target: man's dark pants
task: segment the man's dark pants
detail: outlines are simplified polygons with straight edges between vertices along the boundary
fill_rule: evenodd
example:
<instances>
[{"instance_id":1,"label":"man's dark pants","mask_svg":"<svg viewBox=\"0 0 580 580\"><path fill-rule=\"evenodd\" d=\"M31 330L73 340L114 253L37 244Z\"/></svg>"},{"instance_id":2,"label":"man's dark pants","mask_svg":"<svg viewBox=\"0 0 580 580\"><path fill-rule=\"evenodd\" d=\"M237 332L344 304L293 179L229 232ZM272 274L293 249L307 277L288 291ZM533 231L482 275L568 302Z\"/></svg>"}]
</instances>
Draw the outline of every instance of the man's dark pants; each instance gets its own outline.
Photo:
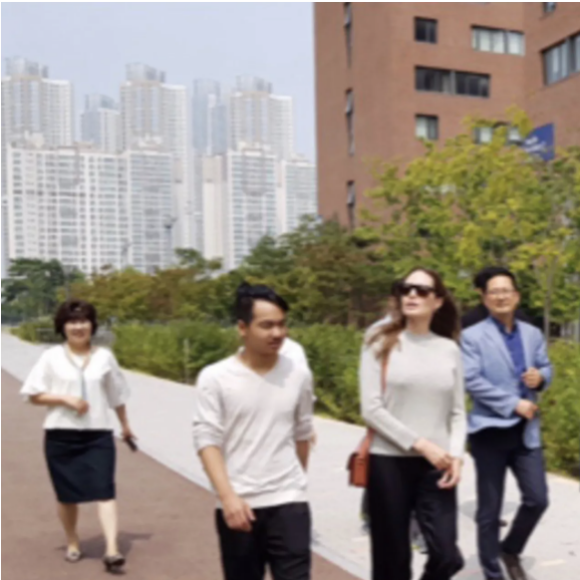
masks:
<instances>
[{"instance_id":1,"label":"man's dark pants","mask_svg":"<svg viewBox=\"0 0 580 580\"><path fill-rule=\"evenodd\" d=\"M501 578L502 574L499 562L500 552L516 555L521 554L528 540L548 505L548 493L542 448L529 449L523 444L524 419L515 426L506 429L489 428L470 435L471 453L476 463L478 505L476 518L478 529L478 545L480 562L487 578ZM510 530L504 540L500 544L500 516L504 495L505 478L508 468L514 474L521 493L522 501Z\"/></svg>"},{"instance_id":2,"label":"man's dark pants","mask_svg":"<svg viewBox=\"0 0 580 580\"><path fill-rule=\"evenodd\" d=\"M256 520L252 525L252 532L247 532L231 530L226 523L221 510L216 510L216 522L220 543L224 576L225 580L264 580L266 567L269 566L273 580L310 580L311 562L311 516L308 504L300 502L253 510Z\"/></svg>"}]
</instances>

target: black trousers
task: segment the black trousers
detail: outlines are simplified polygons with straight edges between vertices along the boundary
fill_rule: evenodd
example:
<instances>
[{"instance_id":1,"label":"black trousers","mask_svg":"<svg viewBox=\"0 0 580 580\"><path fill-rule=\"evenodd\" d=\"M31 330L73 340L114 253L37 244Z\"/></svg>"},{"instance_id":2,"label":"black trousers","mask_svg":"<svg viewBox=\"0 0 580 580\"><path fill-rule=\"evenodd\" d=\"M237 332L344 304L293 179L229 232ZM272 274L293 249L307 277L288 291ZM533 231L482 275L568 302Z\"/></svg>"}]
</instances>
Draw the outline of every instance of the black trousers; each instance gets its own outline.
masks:
<instances>
[{"instance_id":1,"label":"black trousers","mask_svg":"<svg viewBox=\"0 0 580 580\"><path fill-rule=\"evenodd\" d=\"M311 517L308 503L293 503L279 506L253 510L256 518L251 532L234 531L227 526L221 510L216 510L216 523L219 536L224 576L225 580L264 580L266 566L269 566L273 580L310 580L311 564Z\"/></svg>"},{"instance_id":2,"label":"black trousers","mask_svg":"<svg viewBox=\"0 0 580 580\"><path fill-rule=\"evenodd\" d=\"M422 458L406 457L394 457L371 455L370 459L368 488L372 553L372 580L412 580L412 557L409 539L411 515L414 510L427 546L429 557L421 580L450 580L463 566L463 559L457 545L457 507L456 490L442 490L436 485L442 474Z\"/></svg>"},{"instance_id":3,"label":"black trousers","mask_svg":"<svg viewBox=\"0 0 580 580\"><path fill-rule=\"evenodd\" d=\"M476 517L478 532L478 547L480 562L485 573L489 578L502 577L499 561L500 551L516 555L520 554L548 505L548 491L542 449L527 449L523 443L523 430L525 425L523 421L514 427L506 429L488 428L470 436L471 453L476 463L478 505ZM506 473L509 468L513 472L521 493L522 501L510 530L504 540L500 544L500 514L503 501Z\"/></svg>"}]
</instances>

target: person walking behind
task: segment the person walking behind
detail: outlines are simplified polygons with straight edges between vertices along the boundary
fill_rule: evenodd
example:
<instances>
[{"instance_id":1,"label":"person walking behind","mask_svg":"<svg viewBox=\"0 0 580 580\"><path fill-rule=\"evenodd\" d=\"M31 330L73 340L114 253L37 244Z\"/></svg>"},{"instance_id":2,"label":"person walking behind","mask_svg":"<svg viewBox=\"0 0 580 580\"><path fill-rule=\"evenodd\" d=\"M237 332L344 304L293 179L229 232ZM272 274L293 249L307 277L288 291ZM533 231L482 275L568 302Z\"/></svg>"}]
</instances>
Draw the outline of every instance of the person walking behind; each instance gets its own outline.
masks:
<instances>
[{"instance_id":1,"label":"person walking behind","mask_svg":"<svg viewBox=\"0 0 580 580\"><path fill-rule=\"evenodd\" d=\"M359 377L363 420L374 433L370 451L368 486L373 580L412 580L412 556L409 538L411 514L415 512L428 547L428 560L421 580L448 580L463 567L463 560L457 545L457 502L456 487L460 480L466 432L463 374L460 351L455 341L459 332L459 315L450 295L437 272L417 267L398 285L391 301L389 323L367 333L362 350Z\"/></svg>"},{"instance_id":2,"label":"person walking behind","mask_svg":"<svg viewBox=\"0 0 580 580\"><path fill-rule=\"evenodd\" d=\"M72 563L78 562L82 556L77 529L80 503L97 502L99 518L106 541L106 551L103 561L108 572L117 572L124 566L125 558L120 554L117 541L117 512L115 484L116 451L108 412L109 408L114 409L120 422L123 438L131 442L134 437L129 425L125 404L129 396L129 389L113 353L106 349L92 346L91 340L98 326L96 309L88 302L72 299L59 306L54 321L55 332L65 339L64 344L49 348L42 355L29 374L20 392L32 404L48 407L44 424L46 461L58 503L58 515L65 531L67 543L65 560Z\"/></svg>"},{"instance_id":3,"label":"person walking behind","mask_svg":"<svg viewBox=\"0 0 580 580\"><path fill-rule=\"evenodd\" d=\"M509 275L509 270L500 266L492 266L481 269L476 275L473 280L474 287L480 298L480 303L476 306L465 313L461 319L462 331L488 318L490 314L488 309L485 304L484 297L486 284L492 278L498 275ZM517 307L514 314L517 320L521 320L530 324L534 324L533 320L524 312Z\"/></svg>"},{"instance_id":4,"label":"person walking behind","mask_svg":"<svg viewBox=\"0 0 580 580\"><path fill-rule=\"evenodd\" d=\"M469 435L471 451L476 464L478 504L476 518L478 530L478 546L480 562L487 580L504 579L500 564L502 559L511 580L526 580L527 576L520 562L520 555L548 505L548 490L541 443L540 423L538 413L538 393L549 385L553 373L543 335L536 327L515 318L515 312L520 300L516 279L508 269L487 280L483 293L485 305L491 314L488 318L463 332L462 343L466 388L473 401L473 408L469 416ZM508 469L513 472L522 495L522 501L510 530L504 540L500 543L499 520L504 493L505 476Z\"/></svg>"},{"instance_id":5,"label":"person walking behind","mask_svg":"<svg viewBox=\"0 0 580 580\"><path fill-rule=\"evenodd\" d=\"M263 285L251 286L244 283L238 288L235 305L238 330L243 342L243 350L202 370L198 378L193 429L194 441L201 460L219 500L216 519L224 578L228 580L263 580L267 566L274 580L309 580L311 568L311 519L307 496L306 471L313 428L313 393L312 376L307 367L279 353L287 333L286 318L289 308L286 302L271 289Z\"/></svg>"}]
</instances>

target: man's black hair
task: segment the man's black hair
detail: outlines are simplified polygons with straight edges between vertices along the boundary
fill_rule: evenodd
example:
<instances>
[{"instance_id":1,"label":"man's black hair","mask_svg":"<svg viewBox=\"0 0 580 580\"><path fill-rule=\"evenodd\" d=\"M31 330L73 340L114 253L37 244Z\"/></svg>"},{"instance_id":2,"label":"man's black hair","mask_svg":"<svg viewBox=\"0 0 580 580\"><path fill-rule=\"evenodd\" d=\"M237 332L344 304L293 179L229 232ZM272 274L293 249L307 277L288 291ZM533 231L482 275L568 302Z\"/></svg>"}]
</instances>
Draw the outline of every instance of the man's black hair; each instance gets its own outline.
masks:
<instances>
[{"instance_id":1,"label":"man's black hair","mask_svg":"<svg viewBox=\"0 0 580 580\"><path fill-rule=\"evenodd\" d=\"M474 278L473 282L475 287L483 292L487 291L487 286L490 280L498 276L504 276L508 277L512 280L514 288L518 289L516 277L509 269L499 266L493 266L491 267L487 267L478 272Z\"/></svg>"},{"instance_id":2,"label":"man's black hair","mask_svg":"<svg viewBox=\"0 0 580 580\"><path fill-rule=\"evenodd\" d=\"M289 307L286 301L268 286L259 284L257 285L251 285L243 281L237 289L234 310L236 320L241 321L249 325L253 318L253 305L256 300L261 300L269 302L276 305L285 312L289 312Z\"/></svg>"}]
</instances>

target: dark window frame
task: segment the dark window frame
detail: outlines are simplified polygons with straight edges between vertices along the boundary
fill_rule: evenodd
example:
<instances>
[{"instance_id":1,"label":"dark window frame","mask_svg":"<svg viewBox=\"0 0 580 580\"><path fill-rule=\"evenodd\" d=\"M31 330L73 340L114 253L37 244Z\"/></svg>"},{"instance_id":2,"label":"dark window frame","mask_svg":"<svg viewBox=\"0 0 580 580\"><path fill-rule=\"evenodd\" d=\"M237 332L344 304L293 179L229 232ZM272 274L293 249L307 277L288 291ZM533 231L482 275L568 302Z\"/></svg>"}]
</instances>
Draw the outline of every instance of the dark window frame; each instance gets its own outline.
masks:
<instances>
[{"instance_id":1,"label":"dark window frame","mask_svg":"<svg viewBox=\"0 0 580 580\"><path fill-rule=\"evenodd\" d=\"M354 156L355 152L354 120L354 93L353 89L347 89L345 94L346 98L346 103L345 114L347 130L347 138L348 150L349 156Z\"/></svg>"},{"instance_id":2,"label":"dark window frame","mask_svg":"<svg viewBox=\"0 0 580 580\"><path fill-rule=\"evenodd\" d=\"M414 22L414 41L429 44L438 44L438 22L436 19L419 17L415 17Z\"/></svg>"},{"instance_id":3,"label":"dark window frame","mask_svg":"<svg viewBox=\"0 0 580 580\"><path fill-rule=\"evenodd\" d=\"M355 228L356 222L356 185L354 180L348 180L347 183L347 199L346 203L348 216L349 226L351 230Z\"/></svg>"},{"instance_id":4,"label":"dark window frame","mask_svg":"<svg viewBox=\"0 0 580 580\"><path fill-rule=\"evenodd\" d=\"M491 75L482 73L475 73L464 71L456 71L429 67L417 66L415 69L415 90L423 92L430 92L460 96L466 96L478 98L490 98L491 92Z\"/></svg>"},{"instance_id":5,"label":"dark window frame","mask_svg":"<svg viewBox=\"0 0 580 580\"><path fill-rule=\"evenodd\" d=\"M344 14L344 27L345 37L347 56L347 63L350 68L352 61L352 50L353 46L352 41L352 34L353 12L352 14L353 7L351 2L343 4Z\"/></svg>"},{"instance_id":6,"label":"dark window frame","mask_svg":"<svg viewBox=\"0 0 580 580\"><path fill-rule=\"evenodd\" d=\"M580 73L580 32L566 38L562 41L543 50L542 52L543 74L545 86L550 86ZM557 76L551 74L552 70L550 65L556 50L559 73Z\"/></svg>"}]
</instances>

